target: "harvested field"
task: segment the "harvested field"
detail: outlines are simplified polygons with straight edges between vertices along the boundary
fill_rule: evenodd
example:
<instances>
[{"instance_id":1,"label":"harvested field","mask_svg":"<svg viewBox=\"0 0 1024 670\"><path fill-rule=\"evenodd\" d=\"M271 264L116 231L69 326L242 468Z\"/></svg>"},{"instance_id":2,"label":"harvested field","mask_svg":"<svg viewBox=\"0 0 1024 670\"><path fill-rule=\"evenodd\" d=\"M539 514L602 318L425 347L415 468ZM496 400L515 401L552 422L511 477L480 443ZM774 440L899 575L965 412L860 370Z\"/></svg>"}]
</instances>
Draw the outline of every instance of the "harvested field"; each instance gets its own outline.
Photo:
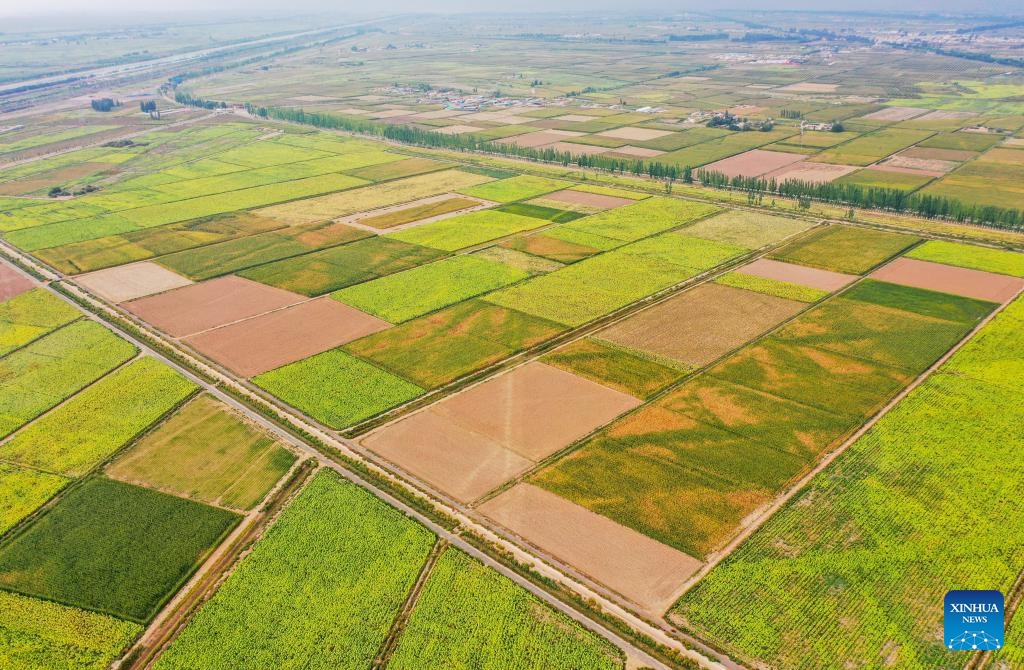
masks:
<instances>
[{"instance_id":1,"label":"harvested field","mask_svg":"<svg viewBox=\"0 0 1024 670\"><path fill-rule=\"evenodd\" d=\"M778 91L795 92L822 93L831 93L836 91L838 84L826 83L801 82L781 87Z\"/></svg>"},{"instance_id":2,"label":"harvested field","mask_svg":"<svg viewBox=\"0 0 1024 670\"><path fill-rule=\"evenodd\" d=\"M871 278L888 282L999 303L1007 302L1024 288L1024 280L1018 278L976 270L957 267L910 258L899 258L870 274Z\"/></svg>"},{"instance_id":3,"label":"harvested field","mask_svg":"<svg viewBox=\"0 0 1024 670\"><path fill-rule=\"evenodd\" d=\"M118 303L190 285L192 281L170 270L151 262L140 262L110 268L76 276L75 281L94 293L111 302Z\"/></svg>"},{"instance_id":4,"label":"harvested field","mask_svg":"<svg viewBox=\"0 0 1024 670\"><path fill-rule=\"evenodd\" d=\"M803 161L806 157L802 154L778 152L759 149L755 149L705 165L703 169L722 173L731 178L736 176L755 177L779 170L787 166Z\"/></svg>"},{"instance_id":5,"label":"harvested field","mask_svg":"<svg viewBox=\"0 0 1024 670\"><path fill-rule=\"evenodd\" d=\"M581 132L554 129L526 133L496 140L495 143L506 144L515 144L521 147L527 147L534 148L562 141L571 137L578 137L585 134Z\"/></svg>"},{"instance_id":6,"label":"harvested field","mask_svg":"<svg viewBox=\"0 0 1024 670\"><path fill-rule=\"evenodd\" d=\"M800 161L766 174L762 176L769 178L774 178L779 182L790 180L814 183L826 183L857 170L857 166Z\"/></svg>"},{"instance_id":7,"label":"harvested field","mask_svg":"<svg viewBox=\"0 0 1024 670\"><path fill-rule=\"evenodd\" d=\"M629 599L650 614L659 615L673 602L682 584L701 566L701 561L531 484L522 483L479 506L480 511L534 545Z\"/></svg>"},{"instance_id":8,"label":"harvested field","mask_svg":"<svg viewBox=\"0 0 1024 670\"><path fill-rule=\"evenodd\" d=\"M482 435L532 461L538 461L561 449L627 410L638 405L639 401L633 397L562 370L534 361L443 400L433 406L432 411L454 423L477 434Z\"/></svg>"},{"instance_id":9,"label":"harvested field","mask_svg":"<svg viewBox=\"0 0 1024 670\"><path fill-rule=\"evenodd\" d=\"M577 114L568 114L560 116L554 117L554 120L560 121L579 122L586 122L594 120L595 117L589 115Z\"/></svg>"},{"instance_id":10,"label":"harvested field","mask_svg":"<svg viewBox=\"0 0 1024 670\"><path fill-rule=\"evenodd\" d=\"M892 122L903 121L920 116L929 112L930 110L918 108L894 106L892 107L887 107L860 117L861 119L868 120Z\"/></svg>"},{"instance_id":11,"label":"harvested field","mask_svg":"<svg viewBox=\"0 0 1024 670\"><path fill-rule=\"evenodd\" d=\"M614 149L611 153L612 155L633 157L640 158L652 158L663 154L667 152L661 150L634 146L630 145L626 145Z\"/></svg>"},{"instance_id":12,"label":"harvested field","mask_svg":"<svg viewBox=\"0 0 1024 670\"><path fill-rule=\"evenodd\" d=\"M633 204L634 201L630 199L595 193L590 193L571 189L567 189L545 195L543 199L572 204L578 204L593 208L602 209L610 209L622 206Z\"/></svg>"},{"instance_id":13,"label":"harvested field","mask_svg":"<svg viewBox=\"0 0 1024 670\"><path fill-rule=\"evenodd\" d=\"M128 302L123 305L129 311L174 337L182 337L251 317L298 303L304 300L303 296L235 276L227 276Z\"/></svg>"},{"instance_id":14,"label":"harvested field","mask_svg":"<svg viewBox=\"0 0 1024 670\"><path fill-rule=\"evenodd\" d=\"M779 241L808 229L812 224L804 220L771 215L760 212L730 210L721 214L700 221L679 231L682 235L722 242L750 249L756 249Z\"/></svg>"},{"instance_id":15,"label":"harvested field","mask_svg":"<svg viewBox=\"0 0 1024 670\"><path fill-rule=\"evenodd\" d=\"M462 502L471 502L510 479L530 469L534 465L531 461L489 439L476 434L436 413L430 408L398 421L372 433L362 441L363 445L413 475Z\"/></svg>"},{"instance_id":16,"label":"harvested field","mask_svg":"<svg viewBox=\"0 0 1024 670\"><path fill-rule=\"evenodd\" d=\"M672 135L672 131L659 130L646 128L630 127L622 127L595 133L600 136L608 137L630 141L648 141L667 136Z\"/></svg>"},{"instance_id":17,"label":"harvested field","mask_svg":"<svg viewBox=\"0 0 1024 670\"><path fill-rule=\"evenodd\" d=\"M747 265L738 268L737 272L758 277L782 281L830 292L837 291L858 278L854 275L850 275L793 264L765 258L761 258Z\"/></svg>"},{"instance_id":18,"label":"harvested field","mask_svg":"<svg viewBox=\"0 0 1024 670\"><path fill-rule=\"evenodd\" d=\"M965 111L939 110L935 110L917 118L917 121L932 121L959 120L977 117L977 112Z\"/></svg>"},{"instance_id":19,"label":"harvested field","mask_svg":"<svg viewBox=\"0 0 1024 670\"><path fill-rule=\"evenodd\" d=\"M715 284L708 284L680 294L600 331L596 337L610 342L696 367L705 365L768 330L805 307L804 303Z\"/></svg>"},{"instance_id":20,"label":"harvested field","mask_svg":"<svg viewBox=\"0 0 1024 670\"><path fill-rule=\"evenodd\" d=\"M6 301L31 289L35 286L35 282L28 277L6 263L0 260L0 302Z\"/></svg>"},{"instance_id":21,"label":"harvested field","mask_svg":"<svg viewBox=\"0 0 1024 670\"><path fill-rule=\"evenodd\" d=\"M451 135L480 132L485 129L481 127L462 124L454 124L456 125L445 126L434 131L442 134Z\"/></svg>"},{"instance_id":22,"label":"harvested field","mask_svg":"<svg viewBox=\"0 0 1024 670\"><path fill-rule=\"evenodd\" d=\"M336 347L369 334L388 328L391 324L325 296L319 298L216 328L185 338L184 341L201 353L239 375L250 377Z\"/></svg>"}]
</instances>

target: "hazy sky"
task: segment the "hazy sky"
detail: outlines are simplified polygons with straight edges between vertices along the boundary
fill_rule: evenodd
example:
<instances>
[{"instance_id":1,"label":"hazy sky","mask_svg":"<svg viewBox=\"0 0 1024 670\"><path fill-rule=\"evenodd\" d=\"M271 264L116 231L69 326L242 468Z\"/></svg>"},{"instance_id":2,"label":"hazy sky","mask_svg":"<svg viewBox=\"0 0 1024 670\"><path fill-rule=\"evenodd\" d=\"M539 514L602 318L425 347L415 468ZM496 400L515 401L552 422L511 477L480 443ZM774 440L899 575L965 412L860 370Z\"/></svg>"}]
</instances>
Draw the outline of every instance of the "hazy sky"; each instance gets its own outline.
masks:
<instances>
[{"instance_id":1,"label":"hazy sky","mask_svg":"<svg viewBox=\"0 0 1024 670\"><path fill-rule=\"evenodd\" d=\"M472 0L381 0L371 3L340 2L328 0L290 0L284 4L279 0L176 0L172 3L148 3L137 0L0 0L0 15L31 15L61 13L150 12L227 10L252 12L279 11L284 7L289 11L331 11L348 13L369 9L375 12L398 11L481 11L497 7ZM710 10L730 8L784 9L898 11L959 11L975 13L1024 13L1019 0L905 0L896 3L888 0L731 0L711 3ZM519 11L594 10L621 10L625 6L632 10L655 9L662 11L709 10L708 3L691 0L632 0L624 5L622 0L519 0L507 6Z\"/></svg>"}]
</instances>

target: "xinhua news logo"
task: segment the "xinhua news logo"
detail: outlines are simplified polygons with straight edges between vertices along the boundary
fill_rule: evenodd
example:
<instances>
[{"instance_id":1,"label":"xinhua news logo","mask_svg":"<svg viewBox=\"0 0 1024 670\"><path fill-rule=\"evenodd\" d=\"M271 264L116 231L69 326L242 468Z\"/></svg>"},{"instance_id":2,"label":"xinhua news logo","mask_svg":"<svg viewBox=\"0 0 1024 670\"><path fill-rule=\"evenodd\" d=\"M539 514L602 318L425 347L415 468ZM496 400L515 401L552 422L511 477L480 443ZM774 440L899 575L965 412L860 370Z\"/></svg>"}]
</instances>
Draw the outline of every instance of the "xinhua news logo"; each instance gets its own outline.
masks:
<instances>
[{"instance_id":1,"label":"xinhua news logo","mask_svg":"<svg viewBox=\"0 0 1024 670\"><path fill-rule=\"evenodd\" d=\"M951 590L946 595L944 601L944 633L947 649L970 651L1000 649L1003 643L1004 629L1004 597L1001 592L994 590Z\"/></svg>"}]
</instances>

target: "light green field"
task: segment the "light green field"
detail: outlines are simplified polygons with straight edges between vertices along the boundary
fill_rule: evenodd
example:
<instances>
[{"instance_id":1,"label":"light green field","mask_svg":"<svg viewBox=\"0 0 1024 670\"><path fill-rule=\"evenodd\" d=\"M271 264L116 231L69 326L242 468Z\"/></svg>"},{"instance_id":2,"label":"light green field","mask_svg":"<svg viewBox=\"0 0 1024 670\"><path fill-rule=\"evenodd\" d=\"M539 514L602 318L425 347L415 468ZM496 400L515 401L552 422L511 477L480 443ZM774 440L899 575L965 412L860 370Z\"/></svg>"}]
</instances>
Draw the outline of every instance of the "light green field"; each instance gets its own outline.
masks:
<instances>
[{"instance_id":1,"label":"light green field","mask_svg":"<svg viewBox=\"0 0 1024 670\"><path fill-rule=\"evenodd\" d=\"M8 463L0 462L0 535L40 507L70 481L61 476L21 467Z\"/></svg>"},{"instance_id":2,"label":"light green field","mask_svg":"<svg viewBox=\"0 0 1024 670\"><path fill-rule=\"evenodd\" d=\"M755 249L775 243L805 230L812 226L811 222L756 212L733 210L700 221L680 231L685 235L722 242L749 249Z\"/></svg>"},{"instance_id":3,"label":"light green field","mask_svg":"<svg viewBox=\"0 0 1024 670\"><path fill-rule=\"evenodd\" d=\"M1016 252L936 240L930 240L908 252L906 256L910 258L1019 277L1024 277L1024 254Z\"/></svg>"},{"instance_id":4,"label":"light green field","mask_svg":"<svg viewBox=\"0 0 1024 670\"><path fill-rule=\"evenodd\" d=\"M749 290L768 295L810 303L815 302L828 296L829 292L788 282L749 275L738 272L731 272L716 279L715 282L724 285Z\"/></svg>"},{"instance_id":5,"label":"light green field","mask_svg":"<svg viewBox=\"0 0 1024 670\"><path fill-rule=\"evenodd\" d=\"M388 238L445 251L455 251L527 230L531 230L549 224L548 220L493 210L480 210L388 234Z\"/></svg>"},{"instance_id":6,"label":"light green field","mask_svg":"<svg viewBox=\"0 0 1024 670\"><path fill-rule=\"evenodd\" d=\"M42 288L35 288L0 303L0 357L29 343L59 327L68 324L81 316L80 312L72 306Z\"/></svg>"},{"instance_id":7,"label":"light green field","mask_svg":"<svg viewBox=\"0 0 1024 670\"><path fill-rule=\"evenodd\" d=\"M460 191L466 195L502 203L528 199L573 186L571 182L529 175L521 175L468 188L464 188Z\"/></svg>"}]
</instances>

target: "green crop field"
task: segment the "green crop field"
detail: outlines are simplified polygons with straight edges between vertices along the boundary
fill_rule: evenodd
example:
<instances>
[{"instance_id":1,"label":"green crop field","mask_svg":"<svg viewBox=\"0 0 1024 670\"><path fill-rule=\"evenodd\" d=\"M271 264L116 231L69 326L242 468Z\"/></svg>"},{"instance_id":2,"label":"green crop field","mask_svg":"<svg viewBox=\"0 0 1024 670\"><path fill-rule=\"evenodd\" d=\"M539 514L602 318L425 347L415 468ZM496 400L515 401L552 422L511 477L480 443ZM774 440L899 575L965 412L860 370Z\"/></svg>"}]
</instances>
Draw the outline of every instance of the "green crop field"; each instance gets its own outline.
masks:
<instances>
[{"instance_id":1,"label":"green crop field","mask_svg":"<svg viewBox=\"0 0 1024 670\"><path fill-rule=\"evenodd\" d=\"M136 353L134 346L114 335L104 327L94 322L80 321L63 327L0 359L0 436L6 436L16 429L128 360Z\"/></svg>"},{"instance_id":2,"label":"green crop field","mask_svg":"<svg viewBox=\"0 0 1024 670\"><path fill-rule=\"evenodd\" d=\"M395 670L429 668L499 670L507 668L549 670L586 668L590 670L610 670L624 667L623 655L609 643L586 630L563 614L553 612L526 590L457 550L447 549L436 562L389 663Z\"/></svg>"},{"instance_id":3,"label":"green crop field","mask_svg":"<svg viewBox=\"0 0 1024 670\"><path fill-rule=\"evenodd\" d=\"M529 199L554 191L563 189L573 185L571 182L528 175L522 175L462 189L461 192L467 195L492 201L504 203Z\"/></svg>"},{"instance_id":4,"label":"green crop field","mask_svg":"<svg viewBox=\"0 0 1024 670\"><path fill-rule=\"evenodd\" d=\"M461 301L508 285L529 277L528 273L494 262L468 255L460 255L340 290L332 294L334 298L393 323L400 323Z\"/></svg>"},{"instance_id":5,"label":"green crop field","mask_svg":"<svg viewBox=\"0 0 1024 670\"><path fill-rule=\"evenodd\" d=\"M44 335L79 318L81 314L77 309L43 289L36 288L0 303L0 357L35 340Z\"/></svg>"},{"instance_id":6,"label":"green crop field","mask_svg":"<svg viewBox=\"0 0 1024 670\"><path fill-rule=\"evenodd\" d=\"M932 132L900 128L884 128L877 131L847 142L816 156L815 161L841 164L866 166L909 146L916 144L931 136Z\"/></svg>"},{"instance_id":7,"label":"green crop field","mask_svg":"<svg viewBox=\"0 0 1024 670\"><path fill-rule=\"evenodd\" d=\"M592 338L585 338L558 349L540 359L550 365L561 368L639 398L644 399L682 378L687 372L676 364L668 364L657 361L633 351Z\"/></svg>"},{"instance_id":8,"label":"green crop field","mask_svg":"<svg viewBox=\"0 0 1024 670\"><path fill-rule=\"evenodd\" d=\"M1024 254L1016 252L974 246L938 240L930 240L915 248L905 255L910 258L978 270L1003 274L1024 278Z\"/></svg>"},{"instance_id":9,"label":"green crop field","mask_svg":"<svg viewBox=\"0 0 1024 670\"><path fill-rule=\"evenodd\" d=\"M912 191L920 188L932 181L935 178L931 176L881 170L866 168L840 177L833 183L859 186L866 189L874 188L879 189L894 189L904 191Z\"/></svg>"},{"instance_id":10,"label":"green crop field","mask_svg":"<svg viewBox=\"0 0 1024 670\"><path fill-rule=\"evenodd\" d=\"M157 670L245 667L367 668L377 652L435 540L430 532L371 495L326 470L314 477L212 599L205 605L156 663Z\"/></svg>"},{"instance_id":11,"label":"green crop field","mask_svg":"<svg viewBox=\"0 0 1024 670\"><path fill-rule=\"evenodd\" d=\"M698 222L680 231L686 235L725 243L750 249L755 249L771 244L775 244L786 238L799 233L811 227L811 223L807 221L760 213L733 210Z\"/></svg>"},{"instance_id":12,"label":"green crop field","mask_svg":"<svg viewBox=\"0 0 1024 670\"><path fill-rule=\"evenodd\" d=\"M103 378L21 431L13 438L0 446L0 457L25 465L69 476L79 476L107 458L196 391L198 387L162 363L147 357L135 361Z\"/></svg>"},{"instance_id":13,"label":"green crop field","mask_svg":"<svg viewBox=\"0 0 1024 670\"><path fill-rule=\"evenodd\" d=\"M674 613L690 627L746 659L757 659L777 667L838 669L856 665L879 666L896 661L905 667L960 668L965 658L949 654L934 631L941 629L941 600L947 589L1008 589L1018 573L1024 535L1019 450L1006 438L1018 419L1004 407L1022 391L1021 378L1004 366L1008 347L1020 347L1024 303L1017 301L886 416L772 519L681 600ZM952 524L970 528L970 550L965 552L961 536L947 531ZM758 602L757 610L737 611L736 602ZM966 481L987 481L985 487L963 486ZM843 612L839 618L825 612Z\"/></svg>"},{"instance_id":14,"label":"green crop field","mask_svg":"<svg viewBox=\"0 0 1024 670\"><path fill-rule=\"evenodd\" d=\"M376 236L349 244L259 266L239 273L243 277L281 288L312 296L319 295L364 281L384 276L434 260L445 255L441 251L382 237Z\"/></svg>"},{"instance_id":15,"label":"green crop field","mask_svg":"<svg viewBox=\"0 0 1024 670\"><path fill-rule=\"evenodd\" d=\"M551 338L565 330L564 326L528 314L472 299L346 344L346 349L426 388L434 388Z\"/></svg>"},{"instance_id":16,"label":"green crop field","mask_svg":"<svg viewBox=\"0 0 1024 670\"><path fill-rule=\"evenodd\" d=\"M22 467L8 463L0 462L0 536L14 525L36 510L67 484L69 480L61 476Z\"/></svg>"},{"instance_id":17,"label":"green crop field","mask_svg":"<svg viewBox=\"0 0 1024 670\"><path fill-rule=\"evenodd\" d=\"M828 296L829 292L788 282L770 279L744 274L740 271L723 275L714 281L719 284L740 288L768 295L809 303L816 302Z\"/></svg>"},{"instance_id":18,"label":"green crop field","mask_svg":"<svg viewBox=\"0 0 1024 670\"><path fill-rule=\"evenodd\" d=\"M192 401L143 438L106 469L106 474L113 478L221 506L245 510L256 506L296 461L297 457L264 431L244 420L212 397L204 395Z\"/></svg>"},{"instance_id":19,"label":"green crop field","mask_svg":"<svg viewBox=\"0 0 1024 670\"><path fill-rule=\"evenodd\" d=\"M109 616L6 592L0 590L0 666L12 670L105 670L116 657L142 632L142 627L135 623L119 620Z\"/></svg>"},{"instance_id":20,"label":"green crop field","mask_svg":"<svg viewBox=\"0 0 1024 670\"><path fill-rule=\"evenodd\" d=\"M800 239L771 254L776 259L834 271L855 274L864 274L920 240L911 235L844 226L829 226Z\"/></svg>"},{"instance_id":21,"label":"green crop field","mask_svg":"<svg viewBox=\"0 0 1024 670\"><path fill-rule=\"evenodd\" d=\"M321 422L333 428L343 428L422 395L421 387L337 349L328 351L259 375L252 379L254 383Z\"/></svg>"},{"instance_id":22,"label":"green crop field","mask_svg":"<svg viewBox=\"0 0 1024 670\"><path fill-rule=\"evenodd\" d=\"M589 216L561 226L556 230L563 231L570 231L603 237L622 242L629 242L677 227L718 211L717 207L707 204L663 198L652 198L632 204Z\"/></svg>"},{"instance_id":23,"label":"green crop field","mask_svg":"<svg viewBox=\"0 0 1024 670\"><path fill-rule=\"evenodd\" d=\"M198 563L240 519L233 513L95 476L69 491L55 506L0 546L0 586L9 590L142 622L148 621L194 569Z\"/></svg>"},{"instance_id":24,"label":"green crop field","mask_svg":"<svg viewBox=\"0 0 1024 670\"><path fill-rule=\"evenodd\" d=\"M496 207L495 211L503 212L532 217L554 222L555 223L563 223L580 218L585 215L575 211L564 210L558 207L548 206L532 203L516 202Z\"/></svg>"},{"instance_id":25,"label":"green crop field","mask_svg":"<svg viewBox=\"0 0 1024 670\"><path fill-rule=\"evenodd\" d=\"M447 169L447 164L420 158L408 158L402 160L367 166L347 171L352 176L376 182L385 180L396 179Z\"/></svg>"},{"instance_id":26,"label":"green crop field","mask_svg":"<svg viewBox=\"0 0 1024 670\"><path fill-rule=\"evenodd\" d=\"M477 206L479 202L471 198L451 197L439 201L407 207L386 213L359 219L359 223L379 229L385 229L442 215Z\"/></svg>"},{"instance_id":27,"label":"green crop field","mask_svg":"<svg viewBox=\"0 0 1024 670\"><path fill-rule=\"evenodd\" d=\"M517 233L537 228L547 224L548 220L491 209L472 212L388 234L389 238L409 243L451 252Z\"/></svg>"}]
</instances>

